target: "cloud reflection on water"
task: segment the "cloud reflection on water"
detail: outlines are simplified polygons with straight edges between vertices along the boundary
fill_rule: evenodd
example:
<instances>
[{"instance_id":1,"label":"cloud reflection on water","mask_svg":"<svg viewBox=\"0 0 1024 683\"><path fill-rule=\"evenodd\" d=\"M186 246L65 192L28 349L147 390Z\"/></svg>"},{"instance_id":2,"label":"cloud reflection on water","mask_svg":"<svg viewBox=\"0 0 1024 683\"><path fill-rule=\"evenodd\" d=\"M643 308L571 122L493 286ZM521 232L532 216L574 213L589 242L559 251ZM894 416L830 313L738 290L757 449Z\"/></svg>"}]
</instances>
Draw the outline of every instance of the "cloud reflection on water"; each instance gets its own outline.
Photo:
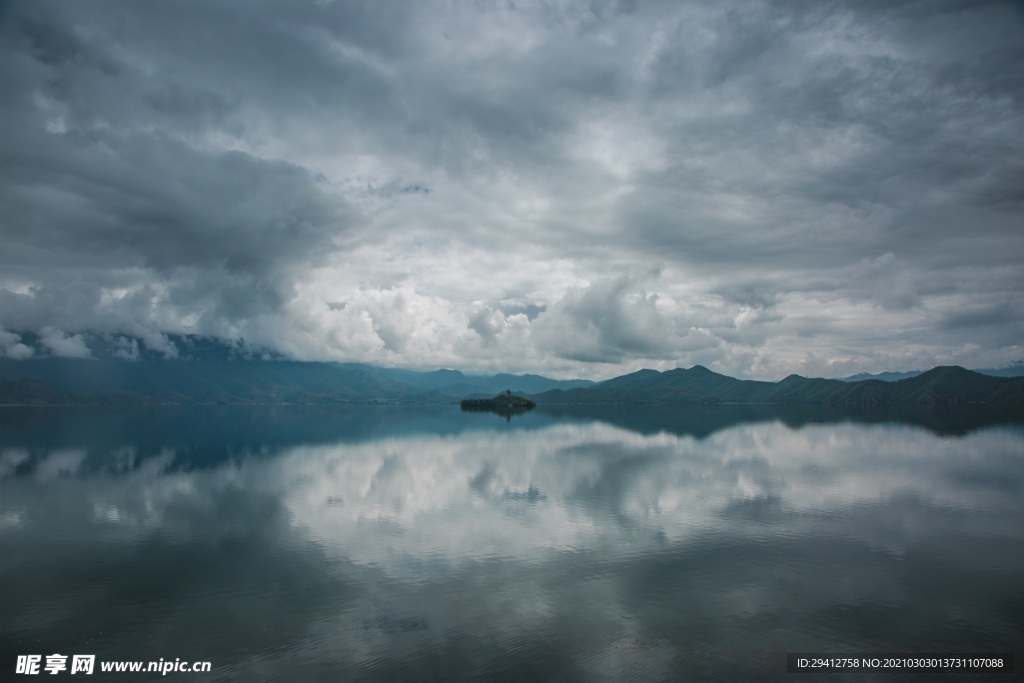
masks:
<instances>
[{"instance_id":1,"label":"cloud reflection on water","mask_svg":"<svg viewBox=\"0 0 1024 683\"><path fill-rule=\"evenodd\" d=\"M5 600L23 616L3 618L3 632L15 642L81 642L89 624L108 632L131 626L110 649L123 657L168 654L166 643L196 659L201 651L250 675L305 661L371 677L407 676L406 664L419 658L424 678L477 675L497 660L507 675L514 662L572 679L610 678L639 666L656 679L684 660L704 671L732 645L773 649L828 644L856 649L897 637L982 643L1021 637L1019 573L1024 566L1021 521L1024 517L1024 438L1017 427L988 429L959 439L940 439L906 425L832 424L793 429L779 422L741 424L702 439L660 431L646 435L601 422L560 421L533 429L484 429L454 434L418 433L345 443L293 445L274 455L239 454L212 467L190 469L171 451L140 459L126 449L110 450L110 468L76 468L86 450L56 449L36 459L33 470L2 479L0 540L16 559L2 563ZM0 453L1 462L25 462L17 446ZM957 596L941 597L966 576L974 581Z\"/></svg>"}]
</instances>

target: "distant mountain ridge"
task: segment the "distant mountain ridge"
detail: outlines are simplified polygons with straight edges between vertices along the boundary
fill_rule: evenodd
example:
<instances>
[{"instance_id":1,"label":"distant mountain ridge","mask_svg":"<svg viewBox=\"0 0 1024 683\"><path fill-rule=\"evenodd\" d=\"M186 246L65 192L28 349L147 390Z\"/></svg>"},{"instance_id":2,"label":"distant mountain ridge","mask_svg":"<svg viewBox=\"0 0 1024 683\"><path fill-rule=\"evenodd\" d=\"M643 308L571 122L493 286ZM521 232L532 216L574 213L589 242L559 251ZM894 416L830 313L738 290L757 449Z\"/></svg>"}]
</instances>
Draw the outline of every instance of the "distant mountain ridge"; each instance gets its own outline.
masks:
<instances>
[{"instance_id":1,"label":"distant mountain ridge","mask_svg":"<svg viewBox=\"0 0 1024 683\"><path fill-rule=\"evenodd\" d=\"M454 403L471 394L491 395L508 390L523 394L533 394L557 388L572 389L595 384L587 380L557 380L535 375L513 375L473 376L454 370L419 372L348 363L325 363L273 360L207 358L190 360L140 360L45 358L22 360L0 359L0 404L102 403L106 404L203 403L362 403L383 402Z\"/></svg>"},{"instance_id":2,"label":"distant mountain ridge","mask_svg":"<svg viewBox=\"0 0 1024 683\"><path fill-rule=\"evenodd\" d=\"M926 371L916 370L905 372L883 372L874 374L868 373L861 373L840 379L843 381L850 382L854 382L873 379L890 382L918 376ZM1017 363L1009 367L1001 368L992 368L976 369L972 371L980 374L998 377L1020 377L1024 376L1024 364Z\"/></svg>"},{"instance_id":3,"label":"distant mountain ridge","mask_svg":"<svg viewBox=\"0 0 1024 683\"><path fill-rule=\"evenodd\" d=\"M538 404L627 404L803 403L833 405L881 405L893 403L954 404L977 402L1024 403L1024 377L993 377L956 366L938 367L911 377L890 381L871 379L856 381L789 376L778 382L739 380L699 366L662 372L646 369L596 383L585 380L556 380L536 375L471 376L449 368L426 373L349 363L321 363L278 360L208 358L188 360L138 360L43 358L23 360L0 359L0 404L184 404L207 403L250 404L297 403L454 403L465 398L485 398L507 390L528 396Z\"/></svg>"},{"instance_id":4,"label":"distant mountain ridge","mask_svg":"<svg viewBox=\"0 0 1024 683\"><path fill-rule=\"evenodd\" d=\"M937 367L913 377L890 382L873 379L856 382L791 375L778 382L740 380L713 372L701 366L688 369L677 369L664 372L644 370L608 380L588 388L549 391L533 396L539 404L610 403L695 404L736 403L804 403L834 405L881 405L893 403L950 404L977 402L1024 403L1024 377L992 377L956 366Z\"/></svg>"},{"instance_id":5,"label":"distant mountain ridge","mask_svg":"<svg viewBox=\"0 0 1024 683\"><path fill-rule=\"evenodd\" d=\"M917 376L923 373L923 371L895 372L887 372L877 373L861 373L848 377L839 379L845 382L855 382L867 380L876 380L889 382L902 380Z\"/></svg>"}]
</instances>

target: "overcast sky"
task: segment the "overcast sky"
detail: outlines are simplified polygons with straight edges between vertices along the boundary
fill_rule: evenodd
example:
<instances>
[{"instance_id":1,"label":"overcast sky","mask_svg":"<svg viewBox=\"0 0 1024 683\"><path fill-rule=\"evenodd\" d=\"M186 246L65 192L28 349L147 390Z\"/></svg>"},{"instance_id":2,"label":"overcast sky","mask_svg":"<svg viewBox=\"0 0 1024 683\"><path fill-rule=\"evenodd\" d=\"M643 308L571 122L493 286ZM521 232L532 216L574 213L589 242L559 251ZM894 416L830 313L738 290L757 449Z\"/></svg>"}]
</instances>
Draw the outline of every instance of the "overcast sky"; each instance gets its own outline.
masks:
<instances>
[{"instance_id":1,"label":"overcast sky","mask_svg":"<svg viewBox=\"0 0 1024 683\"><path fill-rule=\"evenodd\" d=\"M526 372L600 379L647 367L663 369L701 364L733 376L778 379L790 373L830 376L951 364L996 368L1024 358L1024 8L1016 2L882 0L738 2L623 1L271 2L226 0L126 2L32 0L0 3L0 350L7 355L88 355L87 332L138 337L149 347L173 356L166 333L197 334L239 341L298 359L357 361L412 368ZM26 331L40 335L38 350L24 344Z\"/></svg>"}]
</instances>

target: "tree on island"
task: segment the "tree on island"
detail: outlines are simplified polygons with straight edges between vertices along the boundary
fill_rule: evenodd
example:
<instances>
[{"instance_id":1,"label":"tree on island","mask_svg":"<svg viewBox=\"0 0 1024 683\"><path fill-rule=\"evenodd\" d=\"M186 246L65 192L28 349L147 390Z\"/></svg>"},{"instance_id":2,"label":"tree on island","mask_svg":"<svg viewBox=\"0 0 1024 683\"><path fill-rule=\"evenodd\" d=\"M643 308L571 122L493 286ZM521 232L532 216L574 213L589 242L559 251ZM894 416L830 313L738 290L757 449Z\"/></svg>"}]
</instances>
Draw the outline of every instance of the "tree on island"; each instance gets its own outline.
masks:
<instances>
[{"instance_id":1,"label":"tree on island","mask_svg":"<svg viewBox=\"0 0 1024 683\"><path fill-rule=\"evenodd\" d=\"M505 394L500 394L492 398L486 399L463 399L460 404L463 410L476 410L500 412L518 412L528 410L535 408L536 404L532 401L521 396L512 394L510 390L506 390Z\"/></svg>"}]
</instances>

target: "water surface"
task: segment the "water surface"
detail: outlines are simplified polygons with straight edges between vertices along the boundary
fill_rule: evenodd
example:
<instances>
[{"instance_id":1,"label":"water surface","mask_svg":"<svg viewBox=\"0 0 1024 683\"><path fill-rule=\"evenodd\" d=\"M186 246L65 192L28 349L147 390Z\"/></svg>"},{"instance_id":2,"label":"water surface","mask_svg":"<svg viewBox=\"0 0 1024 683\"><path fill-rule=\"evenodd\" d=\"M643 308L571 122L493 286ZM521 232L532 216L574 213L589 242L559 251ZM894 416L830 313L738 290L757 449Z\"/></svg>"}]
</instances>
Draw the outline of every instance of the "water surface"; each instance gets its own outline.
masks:
<instances>
[{"instance_id":1,"label":"water surface","mask_svg":"<svg viewBox=\"0 0 1024 683\"><path fill-rule=\"evenodd\" d=\"M1024 652L1024 424L1018 415L990 409L850 413L764 406L563 408L536 411L510 419L448 407L326 408L287 406L278 408L0 409L0 665L9 676L18 654L89 653L101 660L209 659L213 672L190 680L309 681L364 680L787 680L785 652ZM878 675L850 674L827 680L877 680ZM110 674L112 680L149 680L146 674Z\"/></svg>"}]
</instances>

